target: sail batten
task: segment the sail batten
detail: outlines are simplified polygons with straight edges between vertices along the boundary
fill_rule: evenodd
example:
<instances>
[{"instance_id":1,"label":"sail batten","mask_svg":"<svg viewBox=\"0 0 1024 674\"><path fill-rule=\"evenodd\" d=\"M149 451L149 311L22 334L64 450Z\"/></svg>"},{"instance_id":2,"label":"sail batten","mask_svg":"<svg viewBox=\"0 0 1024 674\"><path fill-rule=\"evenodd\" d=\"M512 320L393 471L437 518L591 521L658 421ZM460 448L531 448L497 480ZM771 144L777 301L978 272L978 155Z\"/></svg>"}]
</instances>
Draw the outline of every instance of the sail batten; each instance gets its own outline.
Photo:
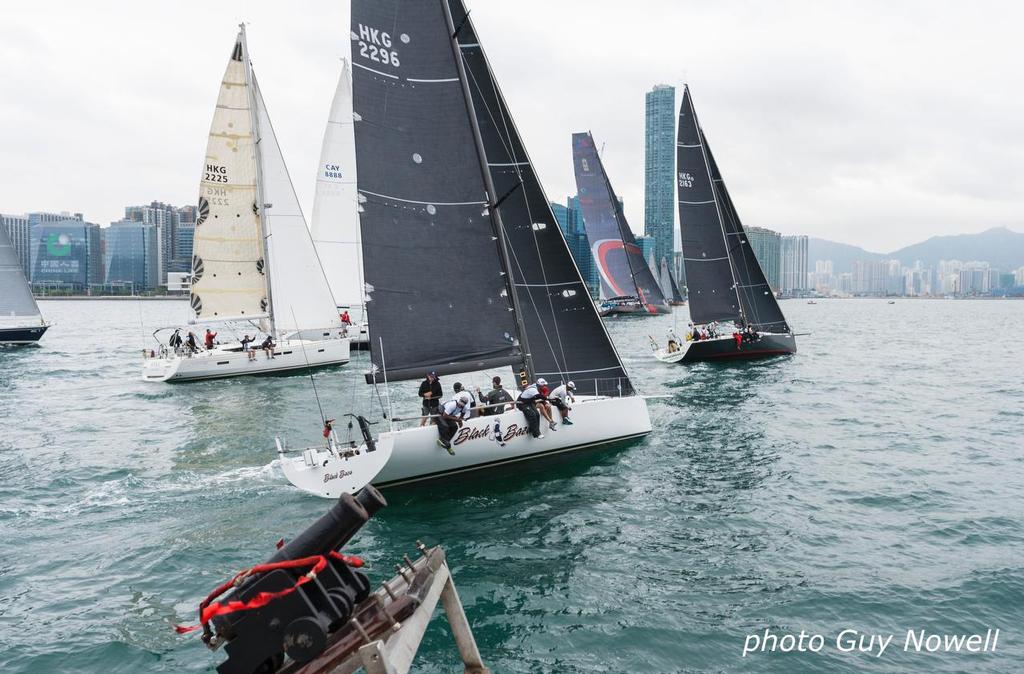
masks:
<instances>
[{"instance_id":1,"label":"sail batten","mask_svg":"<svg viewBox=\"0 0 1024 674\"><path fill-rule=\"evenodd\" d=\"M602 300L623 297L637 297L651 312L666 313L670 311L663 295L629 227L602 163L592 136L588 131L572 135L574 168L579 201L594 260L600 272L600 296Z\"/></svg>"},{"instance_id":2,"label":"sail batten","mask_svg":"<svg viewBox=\"0 0 1024 674\"><path fill-rule=\"evenodd\" d=\"M606 395L628 394L633 391L632 385L595 309L584 281L572 257L506 102L462 0L448 0L454 25L460 26L458 38L484 152L497 199L510 266L509 270L529 348L534 375L557 381L573 380L583 389Z\"/></svg>"}]
</instances>

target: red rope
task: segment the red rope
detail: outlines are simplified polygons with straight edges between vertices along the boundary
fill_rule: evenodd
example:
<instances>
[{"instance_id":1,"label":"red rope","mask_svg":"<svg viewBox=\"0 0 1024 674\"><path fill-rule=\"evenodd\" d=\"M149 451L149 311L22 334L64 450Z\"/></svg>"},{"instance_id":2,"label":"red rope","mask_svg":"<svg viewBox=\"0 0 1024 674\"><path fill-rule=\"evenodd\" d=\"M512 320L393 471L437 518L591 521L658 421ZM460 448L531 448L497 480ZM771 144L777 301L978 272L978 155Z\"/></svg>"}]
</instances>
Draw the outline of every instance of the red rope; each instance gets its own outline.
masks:
<instances>
[{"instance_id":1,"label":"red rope","mask_svg":"<svg viewBox=\"0 0 1024 674\"><path fill-rule=\"evenodd\" d=\"M286 596L316 577L327 565L327 556L316 555L299 559L257 565L236 574L233 578L214 589L199 605L200 624L189 626L175 625L175 631L181 635L203 628L208 632L208 623L212 618L240 611L258 609L274 600ZM234 601L223 603L213 601L218 597L238 585L251 575L281 569L291 569L311 567L309 571L299 577L293 586L274 592L261 592L246 602ZM330 551L329 556L355 568L365 566L361 558Z\"/></svg>"}]
</instances>

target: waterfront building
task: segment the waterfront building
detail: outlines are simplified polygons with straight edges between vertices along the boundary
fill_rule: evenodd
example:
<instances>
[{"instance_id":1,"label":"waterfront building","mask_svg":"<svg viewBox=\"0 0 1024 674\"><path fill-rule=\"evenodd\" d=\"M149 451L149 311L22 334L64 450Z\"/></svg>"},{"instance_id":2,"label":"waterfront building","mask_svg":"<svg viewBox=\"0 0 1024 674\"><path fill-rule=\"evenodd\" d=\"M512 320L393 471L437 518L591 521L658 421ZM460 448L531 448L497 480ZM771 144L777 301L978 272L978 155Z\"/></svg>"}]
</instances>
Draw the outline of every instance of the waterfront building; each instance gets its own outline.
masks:
<instances>
[{"instance_id":1,"label":"waterfront building","mask_svg":"<svg viewBox=\"0 0 1024 674\"><path fill-rule=\"evenodd\" d=\"M0 214L0 226L5 227L26 278L30 278L31 272L31 229L28 215L6 215Z\"/></svg>"},{"instance_id":2,"label":"waterfront building","mask_svg":"<svg viewBox=\"0 0 1024 674\"><path fill-rule=\"evenodd\" d=\"M802 235L782 236L780 248L780 288L783 293L796 293L808 290L808 255L809 237Z\"/></svg>"},{"instance_id":3,"label":"waterfront building","mask_svg":"<svg viewBox=\"0 0 1024 674\"><path fill-rule=\"evenodd\" d=\"M1014 274L1015 286L1024 286L1024 265L1015 271Z\"/></svg>"},{"instance_id":4,"label":"waterfront building","mask_svg":"<svg viewBox=\"0 0 1024 674\"><path fill-rule=\"evenodd\" d=\"M675 213L676 207L674 194L675 180L675 128L677 112L675 105L675 88L667 85L657 85L645 95L645 173L644 234L653 240L653 252L657 269L662 259L671 261L675 247Z\"/></svg>"},{"instance_id":5,"label":"waterfront building","mask_svg":"<svg viewBox=\"0 0 1024 674\"><path fill-rule=\"evenodd\" d=\"M746 229L747 240L755 254L758 261L773 292L778 292L780 284L781 235L775 231L759 227L750 227Z\"/></svg>"},{"instance_id":6,"label":"waterfront building","mask_svg":"<svg viewBox=\"0 0 1024 674\"><path fill-rule=\"evenodd\" d=\"M598 270L593 261L588 238L585 231L582 213L577 197L568 197L566 206L552 202L551 207L574 260L589 291L592 295L596 295L598 291Z\"/></svg>"},{"instance_id":7,"label":"waterfront building","mask_svg":"<svg viewBox=\"0 0 1024 674\"><path fill-rule=\"evenodd\" d=\"M81 213L59 222L40 218L42 224L32 225L32 270L31 279L34 286L75 293L88 291L89 285L98 285L104 283L104 273L101 230L98 225L83 221Z\"/></svg>"},{"instance_id":8,"label":"waterfront building","mask_svg":"<svg viewBox=\"0 0 1024 674\"><path fill-rule=\"evenodd\" d=\"M965 264L959 273L959 286L958 293L967 296L972 296L989 294L994 289L998 287L999 278L996 270L990 269L987 262L973 261Z\"/></svg>"},{"instance_id":9,"label":"waterfront building","mask_svg":"<svg viewBox=\"0 0 1024 674\"><path fill-rule=\"evenodd\" d=\"M193 244L195 231L195 223L182 222L178 226L176 232L176 238L174 250L175 254L168 268L168 273L175 272L191 272Z\"/></svg>"},{"instance_id":10,"label":"waterfront building","mask_svg":"<svg viewBox=\"0 0 1024 674\"><path fill-rule=\"evenodd\" d=\"M159 285L159 242L155 225L127 220L115 222L104 231L105 245L104 255L106 263L105 283L109 285L122 284L131 284L135 291L152 290Z\"/></svg>"},{"instance_id":11,"label":"waterfront building","mask_svg":"<svg viewBox=\"0 0 1024 674\"><path fill-rule=\"evenodd\" d=\"M160 201L154 201L147 205L125 206L125 220L153 225L156 227L159 246L158 277L165 282L167 272L173 266L182 266L175 261L183 259L176 248L178 228L189 223L194 225L196 218L196 210L194 206L178 207ZM188 261L189 268L191 264L191 253L189 250Z\"/></svg>"}]
</instances>

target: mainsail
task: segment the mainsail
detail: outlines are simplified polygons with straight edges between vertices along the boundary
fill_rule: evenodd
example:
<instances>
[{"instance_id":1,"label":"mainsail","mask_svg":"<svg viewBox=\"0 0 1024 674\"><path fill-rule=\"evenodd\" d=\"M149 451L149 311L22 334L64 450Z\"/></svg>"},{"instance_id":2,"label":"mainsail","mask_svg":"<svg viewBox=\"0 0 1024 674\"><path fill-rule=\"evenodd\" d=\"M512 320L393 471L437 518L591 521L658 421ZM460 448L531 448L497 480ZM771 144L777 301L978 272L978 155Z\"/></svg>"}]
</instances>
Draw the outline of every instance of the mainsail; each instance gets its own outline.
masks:
<instances>
[{"instance_id":1,"label":"mainsail","mask_svg":"<svg viewBox=\"0 0 1024 674\"><path fill-rule=\"evenodd\" d=\"M669 313L665 299L638 246L607 176L591 134L586 132L572 134L574 168L580 205L594 260L600 270L600 296L602 300L618 297L637 297L651 313Z\"/></svg>"},{"instance_id":2,"label":"mainsail","mask_svg":"<svg viewBox=\"0 0 1024 674\"><path fill-rule=\"evenodd\" d=\"M392 379L416 378L431 370L446 373L478 370L523 362L510 288L490 207L496 197L487 194L482 166L469 114L472 103L466 99L453 48L444 0L415 2L396 0L353 0L351 7L354 118L362 246L373 365Z\"/></svg>"},{"instance_id":3,"label":"mainsail","mask_svg":"<svg viewBox=\"0 0 1024 674\"><path fill-rule=\"evenodd\" d=\"M0 223L0 321L11 318L28 319L33 322L42 322L41 315L23 271L18 255L14 248L6 228Z\"/></svg>"},{"instance_id":4,"label":"mainsail","mask_svg":"<svg viewBox=\"0 0 1024 674\"><path fill-rule=\"evenodd\" d=\"M250 74L256 115L257 156L260 163L260 184L263 203L262 222L265 231L268 268L271 290L271 311L276 330L280 333L333 328L340 329L341 323L332 295L316 252L277 140L255 75Z\"/></svg>"},{"instance_id":5,"label":"mainsail","mask_svg":"<svg viewBox=\"0 0 1024 674\"><path fill-rule=\"evenodd\" d=\"M266 275L263 230L258 213L257 174L248 64L245 52L243 34L239 33L223 78L210 131L201 182L192 264L191 305L196 322L205 322L268 317L269 295Z\"/></svg>"},{"instance_id":6,"label":"mainsail","mask_svg":"<svg viewBox=\"0 0 1024 674\"><path fill-rule=\"evenodd\" d=\"M324 135L317 176L311 224L311 232L332 293L337 304L348 309L353 320L357 323L362 321L364 297L357 192L355 147L351 90L351 73L347 60L342 67Z\"/></svg>"},{"instance_id":7,"label":"mainsail","mask_svg":"<svg viewBox=\"0 0 1024 674\"><path fill-rule=\"evenodd\" d=\"M694 323L705 323L718 320L735 320L767 332L788 332L789 328L749 243L695 113L688 85L684 90L679 117L677 145L677 173L680 225L689 292L690 314Z\"/></svg>"},{"instance_id":8,"label":"mainsail","mask_svg":"<svg viewBox=\"0 0 1024 674\"><path fill-rule=\"evenodd\" d=\"M461 0L448 0L469 84L473 105L497 199L510 263L510 270L524 325L534 374L555 381L574 380L581 392L611 395L632 393L632 386L592 301L559 227L470 19Z\"/></svg>"}]
</instances>

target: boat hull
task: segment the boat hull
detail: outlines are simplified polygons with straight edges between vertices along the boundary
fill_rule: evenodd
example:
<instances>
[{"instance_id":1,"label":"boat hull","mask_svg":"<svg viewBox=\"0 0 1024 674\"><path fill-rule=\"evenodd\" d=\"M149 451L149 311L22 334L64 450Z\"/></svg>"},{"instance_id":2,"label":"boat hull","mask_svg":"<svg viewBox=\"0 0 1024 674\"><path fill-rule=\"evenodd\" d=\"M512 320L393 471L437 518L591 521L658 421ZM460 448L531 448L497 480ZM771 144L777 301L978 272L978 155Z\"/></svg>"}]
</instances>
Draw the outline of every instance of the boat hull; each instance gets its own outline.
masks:
<instances>
[{"instance_id":1,"label":"boat hull","mask_svg":"<svg viewBox=\"0 0 1024 674\"><path fill-rule=\"evenodd\" d=\"M651 423L645 399L639 396L578 400L571 412L572 426L558 424L556 431L551 431L541 418L542 438L534 438L528 433L524 415L516 409L500 415L475 417L464 422L452 439L453 457L437 444L438 432L434 425L381 433L377 452L364 452L343 459L325 449L306 450L299 456L282 456L282 468L287 478L299 488L322 497L336 498L342 493L353 493L364 486L368 478L376 488L386 488L484 470L561 453L580 450L641 437L651 432ZM391 454L371 479L366 477L375 464L381 462L383 450ZM504 447L495 440L494 420L499 420ZM362 464L370 465L369 470L364 470ZM559 422L556 409L553 417Z\"/></svg>"},{"instance_id":2,"label":"boat hull","mask_svg":"<svg viewBox=\"0 0 1024 674\"><path fill-rule=\"evenodd\" d=\"M599 305L598 310L599 316L604 317L615 315L634 316L649 316L653 315L666 314L672 312L666 305L664 308L656 305L628 304L609 306Z\"/></svg>"},{"instance_id":3,"label":"boat hull","mask_svg":"<svg viewBox=\"0 0 1024 674\"><path fill-rule=\"evenodd\" d=\"M732 335L706 340L683 342L679 351L670 353L663 349L656 350L655 355L661 361L671 363L688 363L706 361L748 360L797 353L795 336L788 334L760 333L760 339L754 342L743 342L738 348Z\"/></svg>"},{"instance_id":4,"label":"boat hull","mask_svg":"<svg viewBox=\"0 0 1024 674\"><path fill-rule=\"evenodd\" d=\"M37 343L49 328L48 324L41 325L37 324L29 326L0 327L0 344L19 345Z\"/></svg>"},{"instance_id":5,"label":"boat hull","mask_svg":"<svg viewBox=\"0 0 1024 674\"><path fill-rule=\"evenodd\" d=\"M256 358L251 361L247 352L222 347L189 356L170 355L166 357L146 358L142 380L152 382L182 382L229 377L280 373L288 371L344 364L350 361L349 339L333 339L323 340L282 340L276 345L274 358L268 358L261 349L255 348Z\"/></svg>"}]
</instances>

